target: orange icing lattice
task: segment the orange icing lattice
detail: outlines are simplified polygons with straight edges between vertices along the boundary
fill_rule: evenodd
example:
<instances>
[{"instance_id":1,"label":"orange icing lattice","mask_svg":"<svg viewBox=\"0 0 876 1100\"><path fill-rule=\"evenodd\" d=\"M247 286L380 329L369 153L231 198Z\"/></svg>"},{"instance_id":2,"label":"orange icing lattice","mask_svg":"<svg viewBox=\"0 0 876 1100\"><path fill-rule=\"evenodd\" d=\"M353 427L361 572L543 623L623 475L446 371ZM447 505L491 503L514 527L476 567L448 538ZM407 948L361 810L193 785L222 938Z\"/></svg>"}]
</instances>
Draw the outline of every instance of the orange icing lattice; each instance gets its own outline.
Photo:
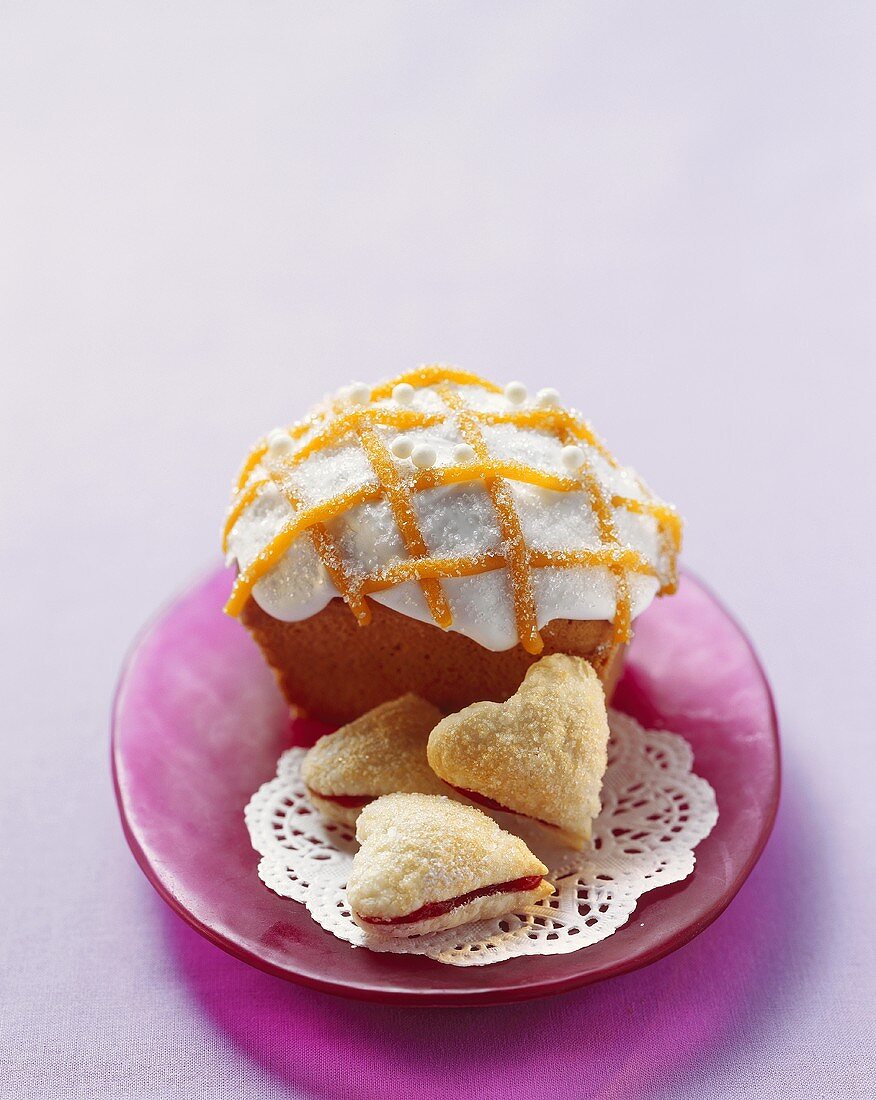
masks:
<instances>
[{"instance_id":1,"label":"orange icing lattice","mask_svg":"<svg viewBox=\"0 0 876 1100\"><path fill-rule=\"evenodd\" d=\"M637 551L619 541L614 510L621 509L655 519L666 566L661 576L660 595L675 591L682 526L676 510L653 497L639 482L646 499L607 495L588 460L577 475L559 475L517 462L492 457L481 429L486 425L504 424L551 433L561 444L585 444L615 469L619 465L583 419L560 407L528 408L488 412L471 408L455 386L473 385L497 394L502 389L481 377L449 367L430 365L401 375L373 389L370 404L351 408L331 405L288 430L294 448L288 456L272 460L265 442L255 448L242 469L224 531L225 541L244 510L272 483L281 491L296 513L238 576L225 611L239 615L258 580L277 564L296 538L307 532L334 585L362 624L371 617L365 596L411 580L420 585L435 623L445 629L452 625L452 613L441 580L474 575L504 568L508 570L519 642L530 653L539 653L543 645L538 629L532 570L543 568L602 567L613 576L616 594L614 640L627 641L630 635L631 601L629 575L658 576L656 568ZM481 480L491 499L501 537L501 551L460 558L431 556L420 528L414 498L418 492L439 486ZM376 428L424 429L445 420L446 416L403 407L372 404L390 397L395 386L404 381L416 387L433 387L456 422L461 438L474 449L475 462L403 473ZM510 485L510 479L558 492L584 491L596 520L602 545L594 549L547 551L527 547ZM383 499L389 506L410 559L359 577L349 575L326 525L356 506ZM309 508L301 505L287 477L307 457L355 437L368 458L375 480ZM267 467L268 477L255 474L260 464ZM309 439L294 447L310 431Z\"/></svg>"},{"instance_id":2,"label":"orange icing lattice","mask_svg":"<svg viewBox=\"0 0 876 1100\"><path fill-rule=\"evenodd\" d=\"M384 498L388 501L407 550L414 560L429 558L429 551L421 531L409 489L399 474L394 461L381 438L370 424L362 424L359 428L359 437L380 484ZM437 577L421 576L419 580L433 618L438 625L446 629L453 623L450 607Z\"/></svg>"},{"instance_id":3,"label":"orange icing lattice","mask_svg":"<svg viewBox=\"0 0 876 1100\"><path fill-rule=\"evenodd\" d=\"M517 630L520 643L529 653L540 653L544 646L537 627L537 617L528 550L522 532L516 506L506 480L499 476L484 472L483 480L492 502L505 548L505 557L510 577ZM490 455L477 419L458 392L452 389L445 381L438 386L439 394L456 416L461 436L473 449L477 460L483 467L491 464Z\"/></svg>"}]
</instances>

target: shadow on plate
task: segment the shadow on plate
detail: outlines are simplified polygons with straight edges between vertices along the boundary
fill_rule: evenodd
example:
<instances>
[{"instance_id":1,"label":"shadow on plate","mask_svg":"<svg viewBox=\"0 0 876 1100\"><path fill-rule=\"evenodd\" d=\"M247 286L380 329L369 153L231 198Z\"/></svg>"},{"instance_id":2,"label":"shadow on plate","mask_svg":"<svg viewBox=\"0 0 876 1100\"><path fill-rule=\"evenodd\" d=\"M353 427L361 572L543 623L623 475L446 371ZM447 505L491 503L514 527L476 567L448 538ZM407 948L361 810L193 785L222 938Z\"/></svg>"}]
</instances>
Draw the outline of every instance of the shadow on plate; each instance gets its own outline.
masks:
<instances>
[{"instance_id":1,"label":"shadow on plate","mask_svg":"<svg viewBox=\"0 0 876 1100\"><path fill-rule=\"evenodd\" d=\"M425 1096L438 1100L469 1094L484 1100L512 1098L531 1092L578 1100L672 1096L690 1073L705 1091L739 1072L738 1052L752 1040L763 1046L805 974L805 964L829 914L818 906L808 905L800 868L818 857L819 832L799 776L786 771L785 791L775 830L757 867L730 907L713 925L683 949L645 969L579 991L517 1005L470 1009L415 1009L349 1001L288 984L249 967L208 943L164 906L167 937L182 974L207 1019L263 1070L289 1087L291 1094L331 1098L351 1095L351 1084L359 1100Z\"/></svg>"}]
</instances>

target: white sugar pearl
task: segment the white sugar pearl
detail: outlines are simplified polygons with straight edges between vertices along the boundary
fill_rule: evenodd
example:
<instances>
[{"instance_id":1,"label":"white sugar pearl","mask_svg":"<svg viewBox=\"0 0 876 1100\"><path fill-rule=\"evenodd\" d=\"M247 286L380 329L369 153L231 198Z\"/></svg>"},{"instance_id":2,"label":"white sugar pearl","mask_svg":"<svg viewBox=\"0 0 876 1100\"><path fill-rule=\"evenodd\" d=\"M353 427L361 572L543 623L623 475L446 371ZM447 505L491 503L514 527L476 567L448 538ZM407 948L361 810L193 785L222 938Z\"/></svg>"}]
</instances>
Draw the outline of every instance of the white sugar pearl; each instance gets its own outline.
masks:
<instances>
[{"instance_id":1,"label":"white sugar pearl","mask_svg":"<svg viewBox=\"0 0 876 1100\"><path fill-rule=\"evenodd\" d=\"M427 469L433 467L437 460L437 454L435 448L428 444L422 443L414 446L410 456L413 463L418 469Z\"/></svg>"},{"instance_id":2,"label":"white sugar pearl","mask_svg":"<svg viewBox=\"0 0 876 1100\"><path fill-rule=\"evenodd\" d=\"M537 396L537 404L542 407L548 407L560 405L560 394L555 388L545 388L538 391Z\"/></svg>"},{"instance_id":3,"label":"white sugar pearl","mask_svg":"<svg viewBox=\"0 0 876 1100\"><path fill-rule=\"evenodd\" d=\"M456 462L462 464L468 464L473 463L476 459L476 453L473 447L467 443L460 443L455 446L453 450L453 457Z\"/></svg>"},{"instance_id":4,"label":"white sugar pearl","mask_svg":"<svg viewBox=\"0 0 876 1100\"><path fill-rule=\"evenodd\" d=\"M371 388L364 383L360 382L353 382L347 389L347 400L354 405L363 405L369 403L371 396Z\"/></svg>"},{"instance_id":5,"label":"white sugar pearl","mask_svg":"<svg viewBox=\"0 0 876 1100\"><path fill-rule=\"evenodd\" d=\"M585 455L582 449L576 445L564 446L561 452L561 460L563 465L571 472L577 472L581 469L585 462Z\"/></svg>"},{"instance_id":6,"label":"white sugar pearl","mask_svg":"<svg viewBox=\"0 0 876 1100\"><path fill-rule=\"evenodd\" d=\"M410 406L413 402L415 391L414 387L408 383L401 382L394 386L392 393L393 399L398 403L405 406Z\"/></svg>"},{"instance_id":7,"label":"white sugar pearl","mask_svg":"<svg viewBox=\"0 0 876 1100\"><path fill-rule=\"evenodd\" d=\"M269 434L268 441L268 450L271 457L276 458L281 458L291 453L293 449L293 443L288 433L279 429Z\"/></svg>"},{"instance_id":8,"label":"white sugar pearl","mask_svg":"<svg viewBox=\"0 0 876 1100\"><path fill-rule=\"evenodd\" d=\"M516 381L512 381L505 386L504 393L509 402L516 405L520 405L524 403L527 397L527 388L520 382Z\"/></svg>"},{"instance_id":9,"label":"white sugar pearl","mask_svg":"<svg viewBox=\"0 0 876 1100\"><path fill-rule=\"evenodd\" d=\"M393 455L402 460L406 459L410 457L414 448L413 441L407 436L399 436L394 439L390 445L390 449Z\"/></svg>"}]
</instances>

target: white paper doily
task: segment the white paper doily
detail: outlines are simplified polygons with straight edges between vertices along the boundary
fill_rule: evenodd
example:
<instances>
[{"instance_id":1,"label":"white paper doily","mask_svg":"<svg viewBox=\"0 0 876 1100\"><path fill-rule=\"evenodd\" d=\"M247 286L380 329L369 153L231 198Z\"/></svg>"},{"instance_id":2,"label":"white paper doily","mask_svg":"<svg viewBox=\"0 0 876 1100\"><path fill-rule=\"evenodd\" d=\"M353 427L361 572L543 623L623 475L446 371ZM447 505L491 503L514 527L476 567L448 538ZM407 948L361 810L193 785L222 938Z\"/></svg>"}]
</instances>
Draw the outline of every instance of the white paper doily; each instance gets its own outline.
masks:
<instances>
[{"instance_id":1,"label":"white paper doily","mask_svg":"<svg viewBox=\"0 0 876 1100\"><path fill-rule=\"evenodd\" d=\"M594 824L592 849L577 853L554 843L541 829L509 814L491 813L502 827L521 836L547 867L557 894L516 914L410 939L392 939L366 933L351 919L344 889L356 847L352 831L324 821L308 800L299 772L305 749L291 748L279 759L277 776L256 791L245 810L245 818L253 847L262 855L257 874L278 895L303 903L317 923L342 940L378 951L421 954L455 966L483 965L523 955L561 954L579 950L612 934L627 921L644 892L684 879L694 870L694 847L709 834L719 815L712 786L692 772L693 754L685 739L671 732L646 730L629 717L613 710L610 714L609 760L602 793L602 813Z\"/></svg>"}]
</instances>

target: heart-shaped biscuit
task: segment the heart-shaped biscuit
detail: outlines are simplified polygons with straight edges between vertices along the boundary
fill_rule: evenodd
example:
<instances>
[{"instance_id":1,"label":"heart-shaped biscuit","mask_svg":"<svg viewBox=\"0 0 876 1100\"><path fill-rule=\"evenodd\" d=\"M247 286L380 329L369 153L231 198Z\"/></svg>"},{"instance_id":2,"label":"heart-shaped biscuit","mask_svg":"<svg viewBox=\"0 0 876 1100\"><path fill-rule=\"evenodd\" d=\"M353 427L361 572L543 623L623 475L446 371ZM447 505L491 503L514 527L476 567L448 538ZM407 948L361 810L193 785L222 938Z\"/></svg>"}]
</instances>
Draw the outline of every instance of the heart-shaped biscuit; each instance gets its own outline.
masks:
<instances>
[{"instance_id":1,"label":"heart-shaped biscuit","mask_svg":"<svg viewBox=\"0 0 876 1100\"><path fill-rule=\"evenodd\" d=\"M347 897L354 920L372 934L408 937L451 928L475 920L487 919L518 911L553 893L553 888L543 877L548 871L519 838L502 830L493 820L474 807L463 805L443 796L398 793L382 797L362 809L357 825L357 838L361 846L355 857L347 888Z\"/></svg>"},{"instance_id":2,"label":"heart-shaped biscuit","mask_svg":"<svg viewBox=\"0 0 876 1100\"><path fill-rule=\"evenodd\" d=\"M398 791L408 792L441 793L448 790L429 768L426 753L427 737L442 716L436 707L416 695L408 694L398 699L382 704L340 729L319 739L305 756L301 773L312 802L324 817L338 824L354 825L363 806L382 795Z\"/></svg>"},{"instance_id":3,"label":"heart-shaped biscuit","mask_svg":"<svg viewBox=\"0 0 876 1100\"><path fill-rule=\"evenodd\" d=\"M581 658L555 653L531 665L517 693L504 703L479 702L443 719L433 730L428 741L428 761L435 772L450 785L483 805L524 815L552 828L567 843L580 849L589 841L592 821L599 813L601 784L607 765L608 724L603 687L591 666Z\"/></svg>"}]
</instances>

